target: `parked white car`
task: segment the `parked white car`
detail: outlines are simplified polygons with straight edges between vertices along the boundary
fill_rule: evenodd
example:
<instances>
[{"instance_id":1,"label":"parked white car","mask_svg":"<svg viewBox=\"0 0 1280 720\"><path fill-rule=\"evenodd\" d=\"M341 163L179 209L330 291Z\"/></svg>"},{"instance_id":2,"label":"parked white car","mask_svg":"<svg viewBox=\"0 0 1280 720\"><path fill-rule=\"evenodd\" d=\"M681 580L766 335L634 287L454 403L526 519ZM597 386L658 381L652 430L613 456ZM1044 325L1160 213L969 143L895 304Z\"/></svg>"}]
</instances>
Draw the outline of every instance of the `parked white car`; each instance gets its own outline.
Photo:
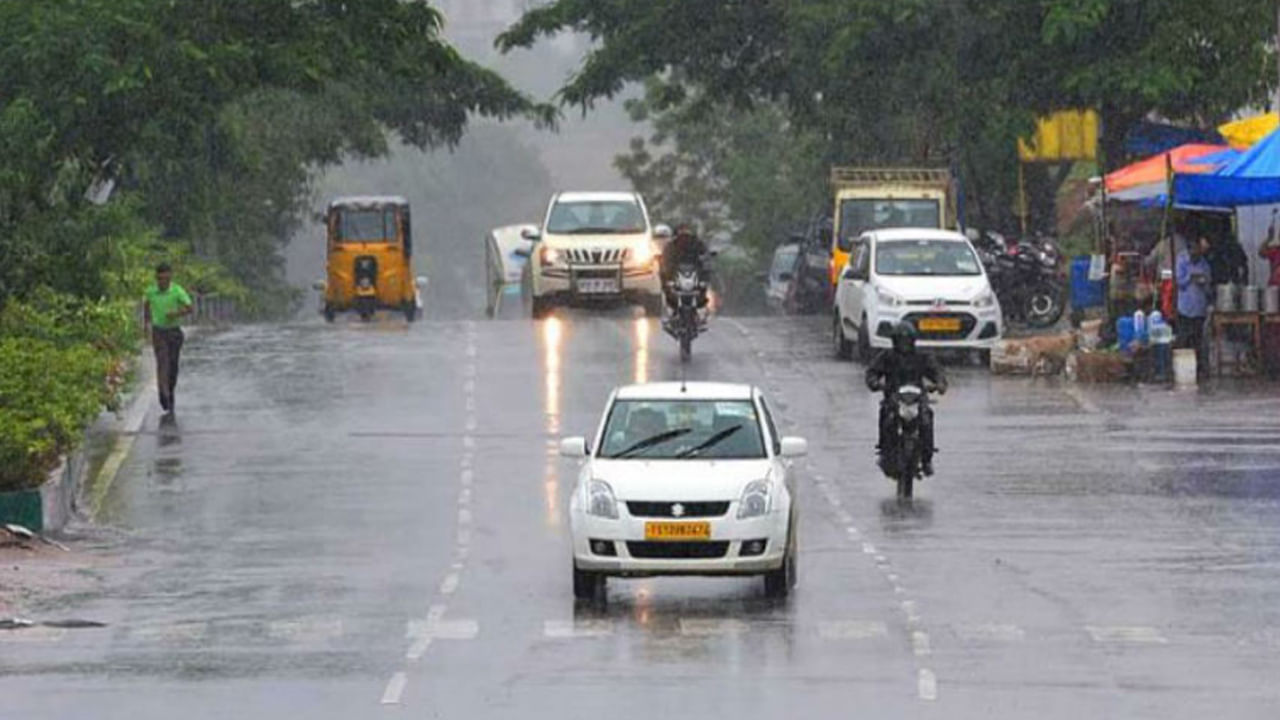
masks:
<instances>
[{"instance_id":1,"label":"parked white car","mask_svg":"<svg viewBox=\"0 0 1280 720\"><path fill-rule=\"evenodd\" d=\"M581 600L603 599L607 577L667 575L762 575L770 597L785 597L796 582L796 488L790 460L808 452L804 439L779 436L767 402L758 389L747 385L690 382L636 385L619 388L611 395L595 438L572 437L561 441L561 454L584 461L570 503L574 596Z\"/></svg>"},{"instance_id":2,"label":"parked white car","mask_svg":"<svg viewBox=\"0 0 1280 720\"><path fill-rule=\"evenodd\" d=\"M494 317L508 296L519 290L524 268L532 251L533 243L524 236L538 230L535 224L516 224L493 229L485 236L486 299L486 316Z\"/></svg>"},{"instance_id":3,"label":"parked white car","mask_svg":"<svg viewBox=\"0 0 1280 720\"><path fill-rule=\"evenodd\" d=\"M833 314L832 334L836 357L849 360L855 353L866 362L874 349L891 348L891 331L895 324L905 320L916 328L920 348L977 350L986 361L993 346L1002 338L1004 330L1001 309L977 254L965 235L945 230L908 228L879 230L863 234L854 244L849 262L843 269L838 283Z\"/></svg>"},{"instance_id":4,"label":"parked white car","mask_svg":"<svg viewBox=\"0 0 1280 720\"><path fill-rule=\"evenodd\" d=\"M545 317L555 306L612 303L641 304L650 317L662 315L663 299L659 270L660 243L671 236L669 228L652 226L641 195L631 192L566 192L553 195L541 228L526 231L523 236L534 243L523 281L524 300L533 318Z\"/></svg>"}]
</instances>

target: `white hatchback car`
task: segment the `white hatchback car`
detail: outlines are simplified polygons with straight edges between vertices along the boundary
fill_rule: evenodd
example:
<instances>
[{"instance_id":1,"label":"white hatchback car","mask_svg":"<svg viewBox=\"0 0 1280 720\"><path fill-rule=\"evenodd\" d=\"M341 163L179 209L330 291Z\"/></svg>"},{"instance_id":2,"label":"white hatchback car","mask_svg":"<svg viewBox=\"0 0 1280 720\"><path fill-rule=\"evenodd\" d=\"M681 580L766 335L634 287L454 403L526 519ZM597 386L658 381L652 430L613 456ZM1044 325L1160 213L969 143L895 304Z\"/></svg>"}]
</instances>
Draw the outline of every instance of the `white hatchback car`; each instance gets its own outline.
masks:
<instances>
[{"instance_id":1,"label":"white hatchback car","mask_svg":"<svg viewBox=\"0 0 1280 720\"><path fill-rule=\"evenodd\" d=\"M779 436L766 401L758 389L747 385L689 382L625 386L613 392L593 443L582 437L563 439L560 453L583 461L570 504L574 596L581 600L603 599L607 576L698 575L763 575L768 596L784 598L795 583L797 544L796 488L790 460L808 452L804 439Z\"/></svg>"},{"instance_id":2,"label":"white hatchback car","mask_svg":"<svg viewBox=\"0 0 1280 720\"><path fill-rule=\"evenodd\" d=\"M850 359L855 351L866 362L874 348L891 348L891 332L895 324L906 321L916 328L919 347L978 350L986 360L992 347L1003 337L1002 311L978 256L964 234L944 230L908 228L871 231L858 238L838 283L833 314L832 337L837 358Z\"/></svg>"}]
</instances>

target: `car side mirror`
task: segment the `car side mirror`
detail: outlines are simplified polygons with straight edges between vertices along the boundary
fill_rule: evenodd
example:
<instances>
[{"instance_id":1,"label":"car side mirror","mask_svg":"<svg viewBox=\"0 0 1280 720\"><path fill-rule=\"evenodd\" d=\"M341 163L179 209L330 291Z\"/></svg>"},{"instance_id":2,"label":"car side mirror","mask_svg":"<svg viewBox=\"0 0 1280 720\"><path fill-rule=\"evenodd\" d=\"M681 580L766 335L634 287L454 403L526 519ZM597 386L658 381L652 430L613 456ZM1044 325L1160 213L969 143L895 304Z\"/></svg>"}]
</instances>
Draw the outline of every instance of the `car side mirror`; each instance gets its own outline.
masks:
<instances>
[{"instance_id":1,"label":"car side mirror","mask_svg":"<svg viewBox=\"0 0 1280 720\"><path fill-rule=\"evenodd\" d=\"M560 445L560 455L567 458L580 459L587 457L588 453L586 438L580 437L571 437L562 439Z\"/></svg>"},{"instance_id":2,"label":"car side mirror","mask_svg":"<svg viewBox=\"0 0 1280 720\"><path fill-rule=\"evenodd\" d=\"M664 224L659 224L654 226L652 235L654 239L664 242L668 241L672 238L673 234L672 228L668 225Z\"/></svg>"},{"instance_id":3,"label":"car side mirror","mask_svg":"<svg viewBox=\"0 0 1280 720\"><path fill-rule=\"evenodd\" d=\"M538 242L541 238L541 233L539 229L531 226L521 229L521 238L531 242Z\"/></svg>"},{"instance_id":4,"label":"car side mirror","mask_svg":"<svg viewBox=\"0 0 1280 720\"><path fill-rule=\"evenodd\" d=\"M843 279L852 280L856 280L861 279L856 269L851 266L847 266L844 271L842 275Z\"/></svg>"},{"instance_id":5,"label":"car side mirror","mask_svg":"<svg viewBox=\"0 0 1280 720\"><path fill-rule=\"evenodd\" d=\"M807 455L808 451L807 441L803 438L797 437L782 437L780 444L780 456L784 458L798 458Z\"/></svg>"},{"instance_id":6,"label":"car side mirror","mask_svg":"<svg viewBox=\"0 0 1280 720\"><path fill-rule=\"evenodd\" d=\"M428 278L425 276L417 276L414 281L415 286L419 289L425 288L428 284Z\"/></svg>"},{"instance_id":7,"label":"car side mirror","mask_svg":"<svg viewBox=\"0 0 1280 720\"><path fill-rule=\"evenodd\" d=\"M326 289L327 285L325 281L318 280L312 283L312 289L317 291L324 292Z\"/></svg>"}]
</instances>

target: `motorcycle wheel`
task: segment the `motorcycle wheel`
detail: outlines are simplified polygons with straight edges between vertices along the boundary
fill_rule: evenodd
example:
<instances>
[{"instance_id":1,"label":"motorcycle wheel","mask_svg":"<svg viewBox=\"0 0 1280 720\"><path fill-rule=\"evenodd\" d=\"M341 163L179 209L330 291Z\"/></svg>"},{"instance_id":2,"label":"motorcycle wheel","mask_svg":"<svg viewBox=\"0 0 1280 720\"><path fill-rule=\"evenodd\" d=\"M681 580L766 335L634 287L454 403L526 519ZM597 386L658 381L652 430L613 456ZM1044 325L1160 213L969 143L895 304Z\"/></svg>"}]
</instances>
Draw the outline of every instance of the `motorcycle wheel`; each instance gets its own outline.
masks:
<instances>
[{"instance_id":1,"label":"motorcycle wheel","mask_svg":"<svg viewBox=\"0 0 1280 720\"><path fill-rule=\"evenodd\" d=\"M1027 293L1025 316L1029 325L1039 328L1049 327L1057 323L1065 312L1060 290L1047 283L1040 283L1033 288Z\"/></svg>"},{"instance_id":2,"label":"motorcycle wheel","mask_svg":"<svg viewBox=\"0 0 1280 720\"><path fill-rule=\"evenodd\" d=\"M692 338L685 336L680 338L679 343L680 360L686 362L691 359L692 349Z\"/></svg>"},{"instance_id":3,"label":"motorcycle wheel","mask_svg":"<svg viewBox=\"0 0 1280 720\"><path fill-rule=\"evenodd\" d=\"M904 437L899 463L897 483L897 497L901 499L909 499L913 497L913 488L917 470L918 460L917 456L918 452L914 438Z\"/></svg>"}]
</instances>

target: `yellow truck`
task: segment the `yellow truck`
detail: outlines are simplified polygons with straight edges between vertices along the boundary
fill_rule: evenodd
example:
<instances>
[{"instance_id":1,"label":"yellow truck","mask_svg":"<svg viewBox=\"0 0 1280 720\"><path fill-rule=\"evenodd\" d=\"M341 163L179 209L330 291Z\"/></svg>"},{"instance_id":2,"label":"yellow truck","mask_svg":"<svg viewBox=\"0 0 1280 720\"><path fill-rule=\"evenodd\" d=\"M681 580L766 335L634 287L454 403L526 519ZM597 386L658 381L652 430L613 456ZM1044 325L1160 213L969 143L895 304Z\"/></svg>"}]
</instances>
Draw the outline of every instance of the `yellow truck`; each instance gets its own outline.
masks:
<instances>
[{"instance_id":1,"label":"yellow truck","mask_svg":"<svg viewBox=\"0 0 1280 720\"><path fill-rule=\"evenodd\" d=\"M834 289L856 241L866 231L887 228L916 227L938 229L957 229L957 212L956 185L950 171L944 168L879 168L833 167L831 173L834 201L830 281Z\"/></svg>"}]
</instances>

